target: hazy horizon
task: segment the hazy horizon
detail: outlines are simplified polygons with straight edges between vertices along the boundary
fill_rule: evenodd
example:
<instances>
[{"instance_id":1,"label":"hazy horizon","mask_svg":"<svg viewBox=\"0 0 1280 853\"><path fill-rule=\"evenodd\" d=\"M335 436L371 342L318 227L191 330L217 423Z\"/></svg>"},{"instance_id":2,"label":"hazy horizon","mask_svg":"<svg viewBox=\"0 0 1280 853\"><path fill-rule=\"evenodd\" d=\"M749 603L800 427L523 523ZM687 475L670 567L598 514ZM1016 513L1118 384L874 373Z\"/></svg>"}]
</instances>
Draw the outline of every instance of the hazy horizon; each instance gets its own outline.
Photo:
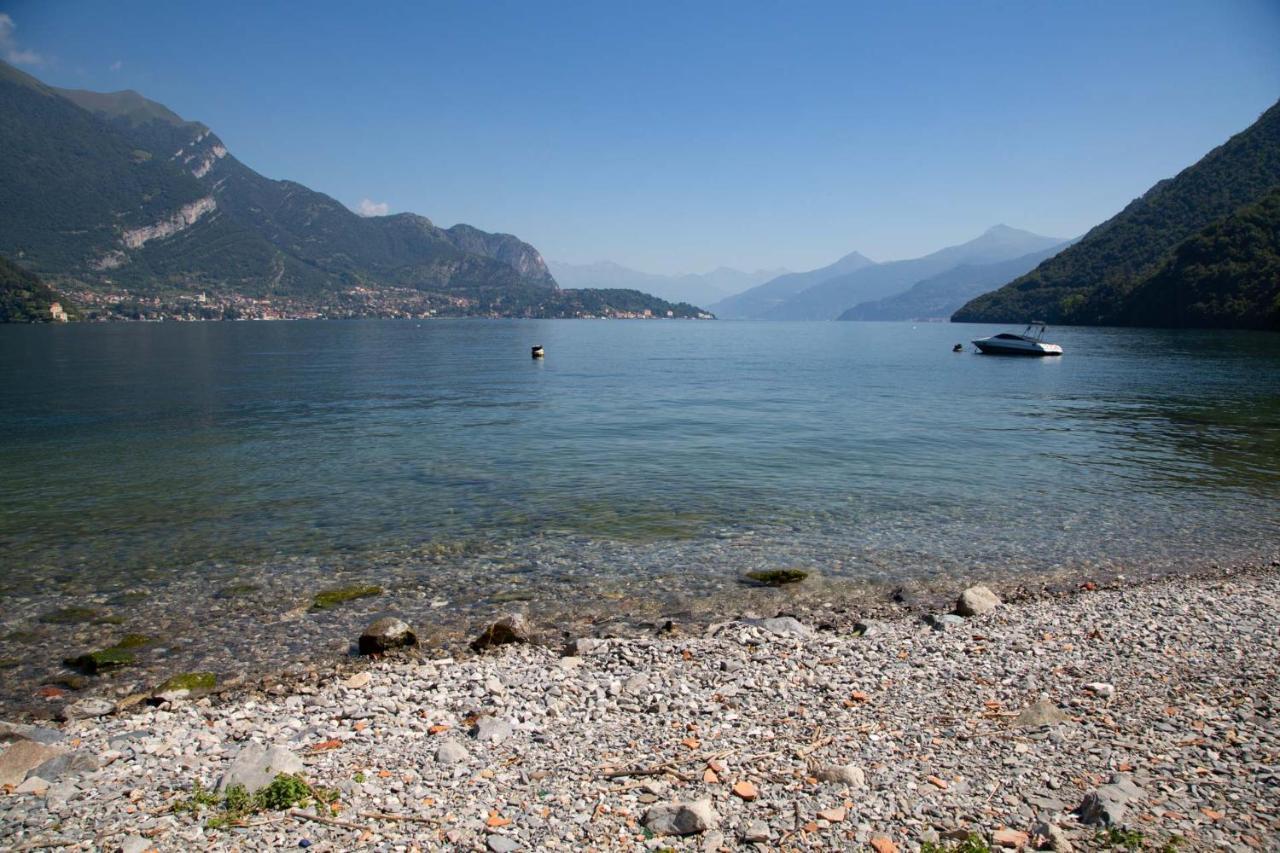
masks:
<instances>
[{"instance_id":1,"label":"hazy horizon","mask_svg":"<svg viewBox=\"0 0 1280 853\"><path fill-rule=\"evenodd\" d=\"M5 58L52 85L109 91L131 88L214 130L238 158L269 177L299 181L357 210L420 213L443 225L463 222L528 240L547 258L577 266L607 261L656 275L702 274L711 270L813 269L855 250L881 261L914 257L971 239L996 222L1046 235L1080 235L1250 124L1280 93L1280 7L1261 1L1218 7L1200 3L1082 4L1031 9L913 4L892 9L817 5L785 11L757 5L542 8L515 5L361 10L318 3L307 16L244 4L213 18L195 6L8 3L0 7L0 50Z\"/></svg>"}]
</instances>

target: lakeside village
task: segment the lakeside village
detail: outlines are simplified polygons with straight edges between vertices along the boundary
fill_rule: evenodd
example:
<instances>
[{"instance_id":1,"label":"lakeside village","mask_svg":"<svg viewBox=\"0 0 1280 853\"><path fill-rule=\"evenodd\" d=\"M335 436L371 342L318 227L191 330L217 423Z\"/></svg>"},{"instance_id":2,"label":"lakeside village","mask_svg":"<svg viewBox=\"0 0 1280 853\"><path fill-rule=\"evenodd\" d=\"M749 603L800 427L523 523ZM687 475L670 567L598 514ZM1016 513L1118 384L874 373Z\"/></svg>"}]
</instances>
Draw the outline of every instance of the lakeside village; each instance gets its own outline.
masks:
<instances>
[{"instance_id":1,"label":"lakeside village","mask_svg":"<svg viewBox=\"0 0 1280 853\"><path fill-rule=\"evenodd\" d=\"M425 292L409 288L369 288L358 286L342 292L322 295L313 300L278 296L256 298L233 292L159 295L132 293L126 289L106 291L84 289L63 291L79 308L84 321L179 321L340 319L379 318L421 319L449 317L475 317L492 318L518 316L587 319L660 319L677 317L673 311L657 312L650 309L628 310L604 306L599 310L539 310L540 306L532 306L521 311L482 310L474 300L454 295ZM70 319L64 306L56 301L50 305L51 321L66 322ZM701 311L696 319L714 319L714 315Z\"/></svg>"}]
</instances>

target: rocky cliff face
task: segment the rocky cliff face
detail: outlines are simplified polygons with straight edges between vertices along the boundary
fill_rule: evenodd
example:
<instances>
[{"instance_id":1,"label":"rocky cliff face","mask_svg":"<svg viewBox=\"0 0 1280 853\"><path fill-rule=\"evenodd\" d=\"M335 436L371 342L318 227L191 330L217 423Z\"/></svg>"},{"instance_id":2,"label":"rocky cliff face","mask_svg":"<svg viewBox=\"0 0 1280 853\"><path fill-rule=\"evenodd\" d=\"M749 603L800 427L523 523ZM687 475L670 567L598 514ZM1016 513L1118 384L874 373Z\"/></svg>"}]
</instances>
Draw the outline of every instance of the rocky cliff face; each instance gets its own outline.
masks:
<instances>
[{"instance_id":1,"label":"rocky cliff face","mask_svg":"<svg viewBox=\"0 0 1280 853\"><path fill-rule=\"evenodd\" d=\"M463 223L444 230L446 237L452 245L464 251L499 260L516 270L522 277L533 283L555 286L556 282L540 253L532 246L509 234L488 233Z\"/></svg>"}]
</instances>

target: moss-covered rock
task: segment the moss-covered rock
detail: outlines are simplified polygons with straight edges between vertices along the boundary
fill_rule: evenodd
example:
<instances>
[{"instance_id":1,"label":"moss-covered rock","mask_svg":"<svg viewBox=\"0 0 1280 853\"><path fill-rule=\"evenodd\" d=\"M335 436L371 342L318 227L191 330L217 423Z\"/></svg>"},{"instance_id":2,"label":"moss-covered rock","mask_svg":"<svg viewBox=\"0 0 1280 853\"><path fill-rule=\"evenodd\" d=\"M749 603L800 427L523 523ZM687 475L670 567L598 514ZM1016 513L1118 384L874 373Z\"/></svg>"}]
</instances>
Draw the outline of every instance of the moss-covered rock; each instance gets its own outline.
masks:
<instances>
[{"instance_id":1,"label":"moss-covered rock","mask_svg":"<svg viewBox=\"0 0 1280 853\"><path fill-rule=\"evenodd\" d=\"M46 613L40 617L40 621L51 624L73 624L88 623L100 617L97 610L86 607L67 607Z\"/></svg>"},{"instance_id":2,"label":"moss-covered rock","mask_svg":"<svg viewBox=\"0 0 1280 853\"><path fill-rule=\"evenodd\" d=\"M312 610L323 610L330 609L340 604L356 599L381 595L383 591L381 587L373 585L358 585L354 586L333 588L321 591L314 596Z\"/></svg>"},{"instance_id":3,"label":"moss-covered rock","mask_svg":"<svg viewBox=\"0 0 1280 853\"><path fill-rule=\"evenodd\" d=\"M132 652L118 647L111 647L68 659L64 662L69 666L92 675L121 668L135 663L136 659Z\"/></svg>"},{"instance_id":4,"label":"moss-covered rock","mask_svg":"<svg viewBox=\"0 0 1280 853\"><path fill-rule=\"evenodd\" d=\"M801 582L807 578L809 573L799 569L790 568L782 569L753 571L746 574L747 579L763 586L777 587Z\"/></svg>"},{"instance_id":5,"label":"moss-covered rock","mask_svg":"<svg viewBox=\"0 0 1280 853\"><path fill-rule=\"evenodd\" d=\"M216 597L222 599L230 599L239 598L253 593L259 591L261 587L256 584L248 582L234 583L222 588L216 593Z\"/></svg>"},{"instance_id":6,"label":"moss-covered rock","mask_svg":"<svg viewBox=\"0 0 1280 853\"><path fill-rule=\"evenodd\" d=\"M115 645L115 648L124 649L135 649L149 646L155 642L154 638L144 634L136 633L125 634Z\"/></svg>"},{"instance_id":7,"label":"moss-covered rock","mask_svg":"<svg viewBox=\"0 0 1280 853\"><path fill-rule=\"evenodd\" d=\"M168 679L159 686L155 692L160 693L179 690L195 691L200 690L210 690L216 686L216 675L211 672L189 672L176 675Z\"/></svg>"}]
</instances>

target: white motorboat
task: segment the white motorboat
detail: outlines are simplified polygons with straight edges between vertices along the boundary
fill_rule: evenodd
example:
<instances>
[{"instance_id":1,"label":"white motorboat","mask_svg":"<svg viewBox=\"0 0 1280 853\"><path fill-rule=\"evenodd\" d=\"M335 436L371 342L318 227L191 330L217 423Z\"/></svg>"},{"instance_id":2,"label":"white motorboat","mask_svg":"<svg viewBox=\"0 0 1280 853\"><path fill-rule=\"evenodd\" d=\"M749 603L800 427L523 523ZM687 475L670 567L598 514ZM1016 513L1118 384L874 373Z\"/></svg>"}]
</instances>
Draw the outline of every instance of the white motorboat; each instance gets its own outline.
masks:
<instances>
[{"instance_id":1,"label":"white motorboat","mask_svg":"<svg viewBox=\"0 0 1280 853\"><path fill-rule=\"evenodd\" d=\"M1058 356L1063 354L1062 346L1042 341L1047 327L1043 322L1033 322L1020 334L1008 332L972 341L981 353L988 354L1035 356Z\"/></svg>"}]
</instances>

